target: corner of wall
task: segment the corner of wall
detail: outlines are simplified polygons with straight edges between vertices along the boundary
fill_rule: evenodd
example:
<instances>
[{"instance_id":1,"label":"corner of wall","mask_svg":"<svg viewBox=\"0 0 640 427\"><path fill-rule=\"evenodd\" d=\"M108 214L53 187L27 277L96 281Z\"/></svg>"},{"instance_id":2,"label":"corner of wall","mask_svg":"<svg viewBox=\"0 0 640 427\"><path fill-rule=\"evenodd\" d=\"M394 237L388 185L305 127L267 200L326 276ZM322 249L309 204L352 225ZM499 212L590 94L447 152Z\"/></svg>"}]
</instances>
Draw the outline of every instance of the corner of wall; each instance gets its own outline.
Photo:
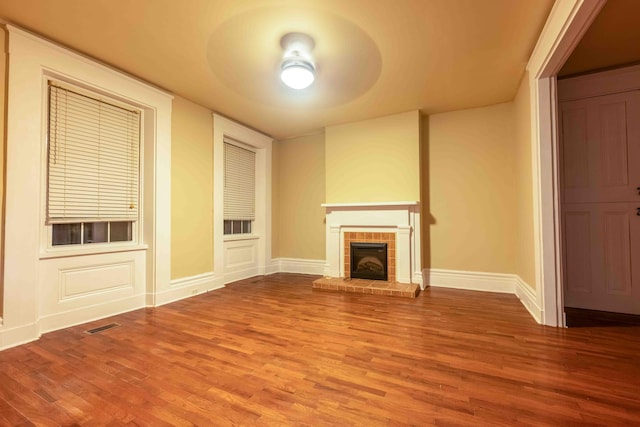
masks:
<instances>
[{"instance_id":1,"label":"corner of wall","mask_svg":"<svg viewBox=\"0 0 640 427\"><path fill-rule=\"evenodd\" d=\"M539 325L541 324L543 319L543 312L537 300L535 290L524 281L520 276L516 275L515 290L515 295L518 297L522 304L529 312Z\"/></svg>"},{"instance_id":2,"label":"corner of wall","mask_svg":"<svg viewBox=\"0 0 640 427\"><path fill-rule=\"evenodd\" d=\"M524 307L531 315L537 323L542 324L543 312L537 299L535 290L524 281L519 275L512 274L436 269L423 268L422 275L425 288L429 286L456 289L513 294L518 297L521 303Z\"/></svg>"}]
</instances>

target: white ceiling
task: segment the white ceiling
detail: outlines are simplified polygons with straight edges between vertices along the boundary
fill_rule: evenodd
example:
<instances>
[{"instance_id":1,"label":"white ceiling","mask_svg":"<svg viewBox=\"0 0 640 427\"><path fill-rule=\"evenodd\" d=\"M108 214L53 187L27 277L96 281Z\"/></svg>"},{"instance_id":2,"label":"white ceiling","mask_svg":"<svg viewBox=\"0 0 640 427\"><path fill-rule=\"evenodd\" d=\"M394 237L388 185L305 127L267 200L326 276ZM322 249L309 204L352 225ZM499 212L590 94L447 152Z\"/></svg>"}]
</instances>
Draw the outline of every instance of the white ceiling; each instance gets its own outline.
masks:
<instances>
[{"instance_id":1,"label":"white ceiling","mask_svg":"<svg viewBox=\"0 0 640 427\"><path fill-rule=\"evenodd\" d=\"M527 61L554 0L135 0L1 0L0 18L79 51L279 139L312 133L326 126L418 109L427 114L500 103L513 99ZM315 39L314 57L318 71L317 80L311 87L299 92L287 88L277 79L281 56L280 37L291 31L307 33Z\"/></svg>"}]
</instances>

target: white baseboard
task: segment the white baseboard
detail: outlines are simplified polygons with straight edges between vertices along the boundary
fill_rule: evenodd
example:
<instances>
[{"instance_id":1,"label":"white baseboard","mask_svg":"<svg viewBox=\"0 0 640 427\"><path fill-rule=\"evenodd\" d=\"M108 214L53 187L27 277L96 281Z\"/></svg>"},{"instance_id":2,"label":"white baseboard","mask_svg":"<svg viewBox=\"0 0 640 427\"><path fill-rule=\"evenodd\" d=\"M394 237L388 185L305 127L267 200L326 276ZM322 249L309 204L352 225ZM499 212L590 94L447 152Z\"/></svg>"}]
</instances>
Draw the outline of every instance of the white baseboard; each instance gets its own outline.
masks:
<instances>
[{"instance_id":1,"label":"white baseboard","mask_svg":"<svg viewBox=\"0 0 640 427\"><path fill-rule=\"evenodd\" d=\"M182 278L175 279L170 282L170 289L156 294L156 300L155 305L158 306L173 302L199 294L224 287L224 284L221 278L216 276L213 272L209 272Z\"/></svg>"},{"instance_id":2,"label":"white baseboard","mask_svg":"<svg viewBox=\"0 0 640 427\"><path fill-rule=\"evenodd\" d=\"M422 275L425 286L441 287L489 292L507 293L516 295L519 299L524 307L528 310L537 323L541 324L543 317L543 311L540 307L534 290L517 275L512 274L477 272L437 269L423 269Z\"/></svg>"},{"instance_id":3,"label":"white baseboard","mask_svg":"<svg viewBox=\"0 0 640 427\"><path fill-rule=\"evenodd\" d=\"M423 276L429 277L429 286L490 292L507 293L515 294L515 284L514 275L510 274L479 272L450 270L440 269L423 269ZM426 275L424 270L427 270Z\"/></svg>"},{"instance_id":4,"label":"white baseboard","mask_svg":"<svg viewBox=\"0 0 640 427\"><path fill-rule=\"evenodd\" d=\"M224 273L223 283L226 284L233 282L260 275L260 267L252 267L247 269L235 271L234 272Z\"/></svg>"},{"instance_id":5,"label":"white baseboard","mask_svg":"<svg viewBox=\"0 0 640 427\"><path fill-rule=\"evenodd\" d=\"M276 258L271 260L269 264L265 267L265 275L275 274L276 273L280 272L280 258Z\"/></svg>"},{"instance_id":6,"label":"white baseboard","mask_svg":"<svg viewBox=\"0 0 640 427\"><path fill-rule=\"evenodd\" d=\"M7 328L5 324L0 330L0 351L38 340L41 334L37 323L32 323L12 328Z\"/></svg>"},{"instance_id":7,"label":"white baseboard","mask_svg":"<svg viewBox=\"0 0 640 427\"><path fill-rule=\"evenodd\" d=\"M253 267L251 268L226 274L222 277L211 272L183 278L175 279L171 281L171 289L157 294L156 297L156 305L162 305L199 294L208 291L222 288L225 284L256 276L260 274L260 268ZM287 258L275 258L263 268L266 275L282 272L303 274L322 275L325 262L324 260L314 260Z\"/></svg>"},{"instance_id":8,"label":"white baseboard","mask_svg":"<svg viewBox=\"0 0 640 427\"><path fill-rule=\"evenodd\" d=\"M39 326L41 333L49 332L105 318L135 310L145 307L145 294L140 294L118 300L92 305L44 316L39 319Z\"/></svg>"},{"instance_id":9,"label":"white baseboard","mask_svg":"<svg viewBox=\"0 0 640 427\"><path fill-rule=\"evenodd\" d=\"M421 290L424 290L425 288L422 272L418 271L417 272L413 272L412 277L412 283L417 284L420 286Z\"/></svg>"},{"instance_id":10,"label":"white baseboard","mask_svg":"<svg viewBox=\"0 0 640 427\"><path fill-rule=\"evenodd\" d=\"M318 275L323 275L325 264L325 260L312 260L306 259L284 258L277 258L272 261L277 262L278 266L278 272L303 274Z\"/></svg>"},{"instance_id":11,"label":"white baseboard","mask_svg":"<svg viewBox=\"0 0 640 427\"><path fill-rule=\"evenodd\" d=\"M326 275L326 261L324 260L301 259L293 258L275 258L267 268L266 267L267 274L280 273L290 273L316 275ZM422 272L418 271L412 273L411 282L420 285L422 289L424 289Z\"/></svg>"},{"instance_id":12,"label":"white baseboard","mask_svg":"<svg viewBox=\"0 0 640 427\"><path fill-rule=\"evenodd\" d=\"M525 282L518 276L516 274L516 279L515 294L520 300L523 305L529 312L536 321L537 323L542 324L543 315L543 311L537 302L536 294L534 290Z\"/></svg>"}]
</instances>

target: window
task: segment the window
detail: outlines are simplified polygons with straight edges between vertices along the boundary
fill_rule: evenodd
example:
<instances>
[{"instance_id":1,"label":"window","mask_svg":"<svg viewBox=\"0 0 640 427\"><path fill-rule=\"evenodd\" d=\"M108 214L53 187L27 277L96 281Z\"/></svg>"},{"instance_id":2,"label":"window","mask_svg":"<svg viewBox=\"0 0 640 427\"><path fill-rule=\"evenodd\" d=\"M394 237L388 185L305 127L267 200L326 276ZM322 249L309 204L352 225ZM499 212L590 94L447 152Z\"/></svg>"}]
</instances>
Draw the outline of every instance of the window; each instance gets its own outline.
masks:
<instances>
[{"instance_id":1,"label":"window","mask_svg":"<svg viewBox=\"0 0 640 427\"><path fill-rule=\"evenodd\" d=\"M251 234L251 223L255 220L255 152L239 146L235 143L225 139L224 146L224 235L239 234Z\"/></svg>"},{"instance_id":2,"label":"window","mask_svg":"<svg viewBox=\"0 0 640 427\"><path fill-rule=\"evenodd\" d=\"M252 221L244 220L224 220L224 234L251 234L251 227Z\"/></svg>"},{"instance_id":3,"label":"window","mask_svg":"<svg viewBox=\"0 0 640 427\"><path fill-rule=\"evenodd\" d=\"M52 226L52 246L133 241L133 225L138 219L140 123L140 112L102 99L98 94L88 94L84 91L49 81L49 96L47 202L46 222Z\"/></svg>"},{"instance_id":4,"label":"window","mask_svg":"<svg viewBox=\"0 0 640 427\"><path fill-rule=\"evenodd\" d=\"M77 245L97 243L102 243L132 241L132 222L128 221L123 221L119 222L105 222L83 223L74 223L52 224L52 243L54 246L63 245Z\"/></svg>"}]
</instances>

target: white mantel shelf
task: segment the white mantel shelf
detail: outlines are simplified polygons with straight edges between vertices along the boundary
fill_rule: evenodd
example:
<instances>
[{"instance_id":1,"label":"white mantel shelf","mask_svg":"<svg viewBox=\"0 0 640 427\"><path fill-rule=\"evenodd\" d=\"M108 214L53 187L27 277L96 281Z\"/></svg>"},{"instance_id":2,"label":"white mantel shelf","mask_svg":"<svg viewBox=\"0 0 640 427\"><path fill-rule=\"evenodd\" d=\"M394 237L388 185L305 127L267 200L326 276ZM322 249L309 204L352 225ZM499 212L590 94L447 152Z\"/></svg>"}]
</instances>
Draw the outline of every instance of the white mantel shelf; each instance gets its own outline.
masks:
<instances>
[{"instance_id":1,"label":"white mantel shelf","mask_svg":"<svg viewBox=\"0 0 640 427\"><path fill-rule=\"evenodd\" d=\"M328 208L337 208L364 207L362 208L371 207L381 207L404 206L416 206L420 203L417 201L394 201L390 202L369 202L347 203L329 203L321 204L321 207Z\"/></svg>"}]
</instances>

